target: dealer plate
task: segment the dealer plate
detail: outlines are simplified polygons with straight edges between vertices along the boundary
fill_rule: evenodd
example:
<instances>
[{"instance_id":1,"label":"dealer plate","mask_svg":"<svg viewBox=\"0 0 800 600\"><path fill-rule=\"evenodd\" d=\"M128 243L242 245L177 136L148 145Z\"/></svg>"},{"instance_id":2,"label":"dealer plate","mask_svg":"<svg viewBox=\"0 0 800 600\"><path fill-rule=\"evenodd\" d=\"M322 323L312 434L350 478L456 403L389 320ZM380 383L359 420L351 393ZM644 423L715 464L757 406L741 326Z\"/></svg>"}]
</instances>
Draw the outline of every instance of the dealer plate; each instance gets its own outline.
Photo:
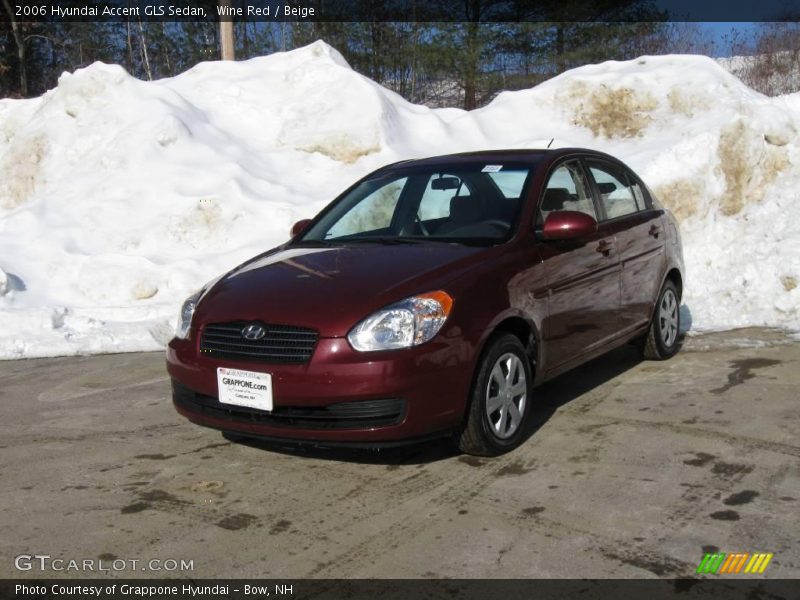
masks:
<instances>
[{"instance_id":1,"label":"dealer plate","mask_svg":"<svg viewBox=\"0 0 800 600\"><path fill-rule=\"evenodd\" d=\"M218 397L220 403L235 405L269 411L273 411L273 399L272 378L271 374L219 367L217 371L218 387Z\"/></svg>"}]
</instances>

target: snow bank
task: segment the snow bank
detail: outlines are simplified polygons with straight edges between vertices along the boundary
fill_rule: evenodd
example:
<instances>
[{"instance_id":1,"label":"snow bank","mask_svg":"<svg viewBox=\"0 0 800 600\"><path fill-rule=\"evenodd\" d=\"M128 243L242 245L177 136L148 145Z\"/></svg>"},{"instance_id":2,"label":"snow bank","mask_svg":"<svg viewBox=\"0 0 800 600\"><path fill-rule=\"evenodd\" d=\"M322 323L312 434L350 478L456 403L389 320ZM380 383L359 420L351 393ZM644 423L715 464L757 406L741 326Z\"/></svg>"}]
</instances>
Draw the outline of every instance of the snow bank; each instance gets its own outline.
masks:
<instances>
[{"instance_id":1,"label":"snow bank","mask_svg":"<svg viewBox=\"0 0 800 600\"><path fill-rule=\"evenodd\" d=\"M485 148L541 147L555 137L554 146L588 146L609 152L630 163L682 220L688 273L685 299L694 330L766 325L800 329L800 208L794 197L800 186L800 95L769 99L749 89L710 59L687 56L644 57L630 62L609 62L573 70L530 90L502 93L486 108L469 112L416 106L353 71L335 50L321 42L297 50L236 63L205 62L177 77L149 83L131 78L120 66L97 64L61 77L57 87L36 100L0 100L0 358L160 349L169 340L179 302L202 283L245 259L286 240L291 222L312 215L355 179L384 164L404 158Z\"/></svg>"}]
</instances>

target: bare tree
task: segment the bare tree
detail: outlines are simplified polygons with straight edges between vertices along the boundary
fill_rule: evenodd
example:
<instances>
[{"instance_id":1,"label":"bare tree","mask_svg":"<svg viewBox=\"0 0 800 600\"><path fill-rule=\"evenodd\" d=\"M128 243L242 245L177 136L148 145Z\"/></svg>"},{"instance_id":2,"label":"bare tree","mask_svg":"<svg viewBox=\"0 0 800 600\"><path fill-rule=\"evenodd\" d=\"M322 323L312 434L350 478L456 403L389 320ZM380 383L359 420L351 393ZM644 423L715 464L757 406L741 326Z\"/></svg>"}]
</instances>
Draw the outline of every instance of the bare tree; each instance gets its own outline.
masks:
<instances>
[{"instance_id":1,"label":"bare tree","mask_svg":"<svg viewBox=\"0 0 800 600\"><path fill-rule=\"evenodd\" d=\"M153 77L148 54L148 44L144 28L140 18L138 22L140 38L140 46L142 59L148 80L152 81Z\"/></svg>"},{"instance_id":2,"label":"bare tree","mask_svg":"<svg viewBox=\"0 0 800 600\"><path fill-rule=\"evenodd\" d=\"M763 94L772 96L800 91L800 25L795 21L761 23L752 39L733 31L728 38L731 50L731 58L727 60L729 70L749 86Z\"/></svg>"},{"instance_id":3,"label":"bare tree","mask_svg":"<svg viewBox=\"0 0 800 600\"><path fill-rule=\"evenodd\" d=\"M9 18L16 47L19 64L20 95L24 97L28 96L27 70L26 61L25 42L18 23L15 19L13 10L8 0L3 0L3 4Z\"/></svg>"}]
</instances>

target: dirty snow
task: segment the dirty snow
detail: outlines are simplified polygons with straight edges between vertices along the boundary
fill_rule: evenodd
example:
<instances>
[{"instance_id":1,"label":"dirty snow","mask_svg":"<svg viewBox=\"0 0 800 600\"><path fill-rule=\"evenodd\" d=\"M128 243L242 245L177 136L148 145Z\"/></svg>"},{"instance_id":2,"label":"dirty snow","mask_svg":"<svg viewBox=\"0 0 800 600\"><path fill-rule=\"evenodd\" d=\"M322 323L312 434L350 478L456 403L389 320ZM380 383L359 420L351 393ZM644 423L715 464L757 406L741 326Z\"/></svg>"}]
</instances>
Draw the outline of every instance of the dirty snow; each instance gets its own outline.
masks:
<instances>
[{"instance_id":1,"label":"dirty snow","mask_svg":"<svg viewBox=\"0 0 800 600\"><path fill-rule=\"evenodd\" d=\"M335 50L321 42L297 50L236 63L206 62L176 77L149 83L131 78L120 66L98 64L61 76L57 87L36 100L0 100L0 358L11 358L160 349L169 340L181 299L215 275L287 239L292 222L312 215L355 179L380 166L404 158L488 148L543 147L554 137L554 146L585 146L613 153L635 169L682 221L687 268L684 314L694 331L764 325L800 331L800 155L800 94L769 99L751 90L709 58L693 56L666 56L580 67L529 90L502 93L487 107L470 112L416 106L353 71Z\"/></svg>"}]
</instances>

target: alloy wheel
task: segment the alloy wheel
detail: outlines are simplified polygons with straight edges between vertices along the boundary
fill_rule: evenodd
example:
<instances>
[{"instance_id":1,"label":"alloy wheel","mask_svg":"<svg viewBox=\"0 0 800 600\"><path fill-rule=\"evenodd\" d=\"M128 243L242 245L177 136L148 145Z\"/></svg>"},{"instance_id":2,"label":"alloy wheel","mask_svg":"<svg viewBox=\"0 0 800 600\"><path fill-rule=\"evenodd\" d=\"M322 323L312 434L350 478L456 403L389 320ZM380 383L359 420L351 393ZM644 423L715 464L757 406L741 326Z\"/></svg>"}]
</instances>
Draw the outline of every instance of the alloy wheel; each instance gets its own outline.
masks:
<instances>
[{"instance_id":1,"label":"alloy wheel","mask_svg":"<svg viewBox=\"0 0 800 600\"><path fill-rule=\"evenodd\" d=\"M674 293L671 289L667 289L662 297L659 309L659 328L662 341L665 347L670 348L675 342L678 332L678 305L676 297Z\"/></svg>"},{"instance_id":2,"label":"alloy wheel","mask_svg":"<svg viewBox=\"0 0 800 600\"><path fill-rule=\"evenodd\" d=\"M485 413L490 427L495 436L501 439L506 439L514 435L521 423L526 406L527 394L527 384L524 365L518 356L512 353L505 353L498 358L491 370L486 389Z\"/></svg>"}]
</instances>

